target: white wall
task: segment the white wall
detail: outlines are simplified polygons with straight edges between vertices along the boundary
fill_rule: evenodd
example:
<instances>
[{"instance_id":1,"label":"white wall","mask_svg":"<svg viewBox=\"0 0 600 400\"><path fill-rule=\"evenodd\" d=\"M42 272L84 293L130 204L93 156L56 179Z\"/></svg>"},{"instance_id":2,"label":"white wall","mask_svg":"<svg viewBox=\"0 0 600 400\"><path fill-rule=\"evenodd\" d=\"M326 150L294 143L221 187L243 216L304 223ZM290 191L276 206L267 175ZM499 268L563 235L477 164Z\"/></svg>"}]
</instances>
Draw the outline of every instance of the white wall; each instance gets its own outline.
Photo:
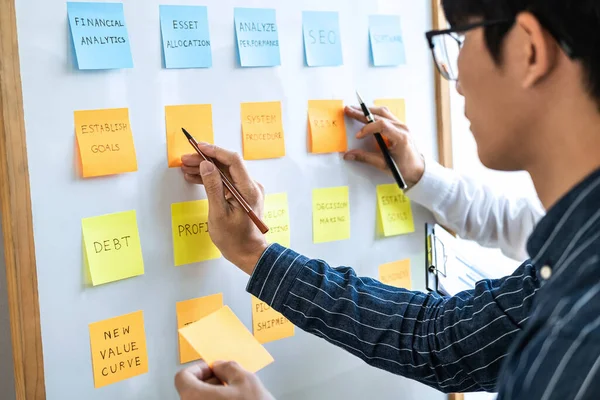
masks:
<instances>
[{"instance_id":1,"label":"white wall","mask_svg":"<svg viewBox=\"0 0 600 400\"><path fill-rule=\"evenodd\" d=\"M6 271L4 257L2 230L0 228L0 394L3 400L10 400L15 399L14 378L12 355L12 350L9 317L6 278Z\"/></svg>"}]
</instances>

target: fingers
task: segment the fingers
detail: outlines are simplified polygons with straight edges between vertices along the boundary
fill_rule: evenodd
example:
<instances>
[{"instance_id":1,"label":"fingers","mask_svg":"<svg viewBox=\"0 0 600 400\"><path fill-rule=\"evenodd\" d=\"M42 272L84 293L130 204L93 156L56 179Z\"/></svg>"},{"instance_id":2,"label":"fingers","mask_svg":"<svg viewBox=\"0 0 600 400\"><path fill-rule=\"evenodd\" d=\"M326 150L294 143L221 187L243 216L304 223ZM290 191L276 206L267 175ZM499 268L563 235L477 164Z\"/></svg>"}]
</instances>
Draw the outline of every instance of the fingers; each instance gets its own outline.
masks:
<instances>
[{"instance_id":1,"label":"fingers","mask_svg":"<svg viewBox=\"0 0 600 400\"><path fill-rule=\"evenodd\" d=\"M362 150L356 149L358 150L352 150L348 152L344 155L344 159L348 161L356 161L368 164L373 166L383 171L387 171L387 166L383 157L381 153L369 152Z\"/></svg>"},{"instance_id":2,"label":"fingers","mask_svg":"<svg viewBox=\"0 0 600 400\"><path fill-rule=\"evenodd\" d=\"M203 186L204 185L209 203L209 213L214 213L218 215L223 215L226 210L227 203L224 196L224 189L223 182L218 170L212 162L207 161L203 161L199 168ZM186 179L188 179L189 175L186 175Z\"/></svg>"},{"instance_id":3,"label":"fingers","mask_svg":"<svg viewBox=\"0 0 600 400\"><path fill-rule=\"evenodd\" d=\"M204 381L215 380L211 370L205 362L201 361L189 367L178 372L175 377L175 387L182 398L184 394L192 392L196 394L200 394L207 395L213 393L216 387L215 386Z\"/></svg>"},{"instance_id":4,"label":"fingers","mask_svg":"<svg viewBox=\"0 0 600 400\"><path fill-rule=\"evenodd\" d=\"M369 109L376 120L381 118L385 118L391 121L396 122L400 122L397 118L387 107L383 106L372 106L374 107L369 107ZM347 116L365 124L368 122L360 106L353 105L345 107L344 111Z\"/></svg>"},{"instance_id":5,"label":"fingers","mask_svg":"<svg viewBox=\"0 0 600 400\"><path fill-rule=\"evenodd\" d=\"M223 362L218 361L213 364L212 369L215 376L222 381L230 385L243 380L247 376L248 372L242 368L239 364L233 361Z\"/></svg>"},{"instance_id":6,"label":"fingers","mask_svg":"<svg viewBox=\"0 0 600 400\"><path fill-rule=\"evenodd\" d=\"M368 123L368 122L361 108L357 106L352 105L350 106L345 106L344 111L345 115L360 122L364 124Z\"/></svg>"},{"instance_id":7,"label":"fingers","mask_svg":"<svg viewBox=\"0 0 600 400\"><path fill-rule=\"evenodd\" d=\"M401 126L397 126L393 123L386 119L381 119L366 125L358 133L355 137L362 139L373 134L378 133L386 137L390 141L392 146L399 144L408 144L408 131Z\"/></svg>"}]
</instances>

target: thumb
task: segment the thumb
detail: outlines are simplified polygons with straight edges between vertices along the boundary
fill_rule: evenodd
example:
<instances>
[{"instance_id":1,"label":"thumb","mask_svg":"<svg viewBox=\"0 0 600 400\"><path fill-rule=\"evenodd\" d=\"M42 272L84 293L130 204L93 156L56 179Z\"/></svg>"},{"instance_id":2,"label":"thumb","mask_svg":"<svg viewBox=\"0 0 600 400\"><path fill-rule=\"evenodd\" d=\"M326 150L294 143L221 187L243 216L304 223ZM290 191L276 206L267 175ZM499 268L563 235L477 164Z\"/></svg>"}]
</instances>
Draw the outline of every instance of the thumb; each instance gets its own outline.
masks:
<instances>
[{"instance_id":1,"label":"thumb","mask_svg":"<svg viewBox=\"0 0 600 400\"><path fill-rule=\"evenodd\" d=\"M223 382L230 384L243 380L247 373L237 362L231 361L225 362L217 361L213 363L212 370L213 374Z\"/></svg>"},{"instance_id":2,"label":"thumb","mask_svg":"<svg viewBox=\"0 0 600 400\"><path fill-rule=\"evenodd\" d=\"M223 207L225 201L223 183L220 175L214 164L208 161L204 161L200 163L199 170L206 191L210 206L210 208L217 207Z\"/></svg>"},{"instance_id":3,"label":"thumb","mask_svg":"<svg viewBox=\"0 0 600 400\"><path fill-rule=\"evenodd\" d=\"M355 149L357 150L352 150L344 154L344 159L348 161L356 161L367 164L384 171L387 171L387 165L381 153L369 152L359 149Z\"/></svg>"}]
</instances>

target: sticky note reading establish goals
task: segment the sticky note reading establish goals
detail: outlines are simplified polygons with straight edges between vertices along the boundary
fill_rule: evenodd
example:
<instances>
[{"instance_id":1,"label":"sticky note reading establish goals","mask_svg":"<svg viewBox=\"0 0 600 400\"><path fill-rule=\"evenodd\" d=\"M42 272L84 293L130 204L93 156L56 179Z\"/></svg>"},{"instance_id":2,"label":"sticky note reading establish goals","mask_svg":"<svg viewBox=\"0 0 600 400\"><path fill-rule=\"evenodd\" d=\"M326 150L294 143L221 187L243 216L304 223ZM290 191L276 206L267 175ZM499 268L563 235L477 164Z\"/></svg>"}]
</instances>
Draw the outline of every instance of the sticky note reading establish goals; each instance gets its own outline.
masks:
<instances>
[{"instance_id":1,"label":"sticky note reading establish goals","mask_svg":"<svg viewBox=\"0 0 600 400\"><path fill-rule=\"evenodd\" d=\"M140 375L148 372L148 361L143 312L138 311L133 313L89 324L90 345L91 349L95 389Z\"/></svg>"},{"instance_id":2,"label":"sticky note reading establish goals","mask_svg":"<svg viewBox=\"0 0 600 400\"><path fill-rule=\"evenodd\" d=\"M212 106L209 104L200 104L196 105L181 105L165 106L166 127L168 167L181 167L181 157L185 154L192 154L196 152L183 133L182 128L185 128L197 141L214 144L214 136L212 114Z\"/></svg>"},{"instance_id":3,"label":"sticky note reading establish goals","mask_svg":"<svg viewBox=\"0 0 600 400\"><path fill-rule=\"evenodd\" d=\"M399 188L396 184L377 185L377 218L378 234L385 237L410 233L414 232L414 223L410 201Z\"/></svg>"},{"instance_id":4,"label":"sticky note reading establish goals","mask_svg":"<svg viewBox=\"0 0 600 400\"><path fill-rule=\"evenodd\" d=\"M254 373L268 365L274 361L272 357L237 317L228 306L224 307L192 324L178 330L190 344L210 366L217 360L228 360L235 361L248 371Z\"/></svg>"},{"instance_id":5,"label":"sticky note reading establish goals","mask_svg":"<svg viewBox=\"0 0 600 400\"><path fill-rule=\"evenodd\" d=\"M82 70L132 68L133 63L122 3L69 2L68 2L67 9L71 36L75 52L75 59L77 68Z\"/></svg>"},{"instance_id":6,"label":"sticky note reading establish goals","mask_svg":"<svg viewBox=\"0 0 600 400\"><path fill-rule=\"evenodd\" d=\"M277 243L285 247L290 247L290 221L287 193L278 193L276 194L269 194L265 196L264 213L264 222L270 228L268 233L266 234L266 238L269 243Z\"/></svg>"},{"instance_id":7,"label":"sticky note reading establish goals","mask_svg":"<svg viewBox=\"0 0 600 400\"><path fill-rule=\"evenodd\" d=\"M316 66L338 66L343 64L343 61L338 12L303 11L303 34L306 65L311 67Z\"/></svg>"},{"instance_id":8,"label":"sticky note reading establish goals","mask_svg":"<svg viewBox=\"0 0 600 400\"><path fill-rule=\"evenodd\" d=\"M310 100L308 106L308 114L309 122L308 126L309 134L309 151L312 153L326 153L345 152L347 149L347 141L343 107L343 101L339 100Z\"/></svg>"},{"instance_id":9,"label":"sticky note reading establish goals","mask_svg":"<svg viewBox=\"0 0 600 400\"><path fill-rule=\"evenodd\" d=\"M350 218L349 195L348 186L340 187L318 189L314 189L312 197L313 207L313 243L319 243L343 240L350 238Z\"/></svg>"},{"instance_id":10,"label":"sticky note reading establish goals","mask_svg":"<svg viewBox=\"0 0 600 400\"><path fill-rule=\"evenodd\" d=\"M406 63L405 54L405 48L401 28L400 17L396 15L371 15L369 18L369 34L371 53L371 60L374 66L398 66Z\"/></svg>"},{"instance_id":11,"label":"sticky note reading establish goals","mask_svg":"<svg viewBox=\"0 0 600 400\"><path fill-rule=\"evenodd\" d=\"M252 301L252 310L253 332L254 336L261 344L293 336L294 334L294 325L286 318L281 314L273 309L266 303L251 295Z\"/></svg>"},{"instance_id":12,"label":"sticky note reading establish goals","mask_svg":"<svg viewBox=\"0 0 600 400\"><path fill-rule=\"evenodd\" d=\"M234 8L234 17L235 29L240 65L243 67L257 67L278 66L281 64L280 57L280 51L275 9L251 8Z\"/></svg>"},{"instance_id":13,"label":"sticky note reading establish goals","mask_svg":"<svg viewBox=\"0 0 600 400\"><path fill-rule=\"evenodd\" d=\"M144 265L136 216L136 210L123 212L87 218L82 219L82 227L85 256L91 279L94 286L144 274Z\"/></svg>"},{"instance_id":14,"label":"sticky note reading establish goals","mask_svg":"<svg viewBox=\"0 0 600 400\"><path fill-rule=\"evenodd\" d=\"M404 99L374 99L374 105L380 107L387 107L393 115L403 123L406 123L406 107Z\"/></svg>"},{"instance_id":15,"label":"sticky note reading establish goals","mask_svg":"<svg viewBox=\"0 0 600 400\"><path fill-rule=\"evenodd\" d=\"M273 102L242 103L241 108L243 155L245 160L252 160L278 158L285 156L285 145L282 121L281 104L278 100Z\"/></svg>"},{"instance_id":16,"label":"sticky note reading establish goals","mask_svg":"<svg viewBox=\"0 0 600 400\"><path fill-rule=\"evenodd\" d=\"M187 202L175 203L171 205L172 219L172 228L175 266L179 266L192 263L215 259L221 257L221 253L213 243L209 235L208 216L208 200L198 200Z\"/></svg>"},{"instance_id":17,"label":"sticky note reading establish goals","mask_svg":"<svg viewBox=\"0 0 600 400\"><path fill-rule=\"evenodd\" d=\"M379 266L379 281L387 285L411 290L412 288L411 280L410 259L398 261L389 263Z\"/></svg>"}]
</instances>

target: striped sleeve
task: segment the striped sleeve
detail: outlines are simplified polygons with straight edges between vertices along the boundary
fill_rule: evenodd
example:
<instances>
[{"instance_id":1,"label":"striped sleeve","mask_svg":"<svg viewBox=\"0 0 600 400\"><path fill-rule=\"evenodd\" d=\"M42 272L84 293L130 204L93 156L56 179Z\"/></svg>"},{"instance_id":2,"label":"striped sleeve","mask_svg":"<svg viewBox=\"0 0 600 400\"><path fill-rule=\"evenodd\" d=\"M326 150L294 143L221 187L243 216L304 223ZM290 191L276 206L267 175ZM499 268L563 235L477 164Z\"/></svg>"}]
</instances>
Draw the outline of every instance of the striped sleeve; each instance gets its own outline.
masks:
<instances>
[{"instance_id":1,"label":"striped sleeve","mask_svg":"<svg viewBox=\"0 0 600 400\"><path fill-rule=\"evenodd\" d=\"M310 259L274 243L265 252L257 264L247 288L250 293L266 302L300 328L324 339L359 357L371 365L421 382L444 392L475 391L494 391L502 359L506 356L509 346L528 318L534 294L539 286L532 266L525 262L512 276L497 280L480 281L474 290L463 292L449 298L391 287L370 278L358 277L351 267L332 268L323 261Z\"/></svg>"}]
</instances>

